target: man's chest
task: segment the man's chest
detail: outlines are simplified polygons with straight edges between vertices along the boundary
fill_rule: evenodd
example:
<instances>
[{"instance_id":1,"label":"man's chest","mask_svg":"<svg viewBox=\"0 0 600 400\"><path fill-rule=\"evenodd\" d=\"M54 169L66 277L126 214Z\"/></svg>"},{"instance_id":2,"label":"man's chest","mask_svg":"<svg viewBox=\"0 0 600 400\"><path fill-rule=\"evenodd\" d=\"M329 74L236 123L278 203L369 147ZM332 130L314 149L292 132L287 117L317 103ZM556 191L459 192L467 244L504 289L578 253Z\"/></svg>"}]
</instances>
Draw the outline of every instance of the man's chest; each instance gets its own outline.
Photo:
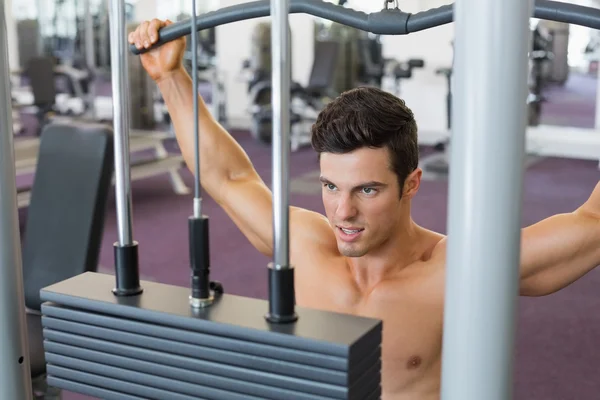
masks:
<instances>
[{"instance_id":1,"label":"man's chest","mask_svg":"<svg viewBox=\"0 0 600 400\"><path fill-rule=\"evenodd\" d=\"M418 281L410 283L384 285L368 293L360 293L350 280L342 276L329 276L325 273L318 279L311 279L312 283L300 278L297 286L296 297L299 306L307 307L380 319L383 321L382 370L384 382L391 379L392 375L397 379L406 383L434 367L440 362L443 320L443 283L440 291L435 290L435 285Z\"/></svg>"}]
</instances>

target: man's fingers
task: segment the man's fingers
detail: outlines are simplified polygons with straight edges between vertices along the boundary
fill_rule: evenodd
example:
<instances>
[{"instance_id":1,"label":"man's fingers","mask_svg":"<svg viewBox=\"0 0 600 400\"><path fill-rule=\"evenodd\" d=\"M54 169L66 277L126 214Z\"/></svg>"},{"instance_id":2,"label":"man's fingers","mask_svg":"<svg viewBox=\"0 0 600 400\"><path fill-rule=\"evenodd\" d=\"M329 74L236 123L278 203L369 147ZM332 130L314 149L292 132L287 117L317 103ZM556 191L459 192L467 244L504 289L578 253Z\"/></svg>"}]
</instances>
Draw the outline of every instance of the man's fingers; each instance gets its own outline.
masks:
<instances>
[{"instance_id":1,"label":"man's fingers","mask_svg":"<svg viewBox=\"0 0 600 400\"><path fill-rule=\"evenodd\" d=\"M148 35L150 43L150 44L154 44L158 39L158 30L164 26L166 25L161 20L157 19L153 19L149 24L148 29Z\"/></svg>"},{"instance_id":2,"label":"man's fingers","mask_svg":"<svg viewBox=\"0 0 600 400\"><path fill-rule=\"evenodd\" d=\"M128 39L129 43L133 44L139 49L145 48L149 48L158 41L159 35L158 33L160 29L166 26L173 24L173 22L169 20L162 21L158 19L154 19L150 21L145 21L140 24L135 31L128 35Z\"/></svg>"},{"instance_id":3,"label":"man's fingers","mask_svg":"<svg viewBox=\"0 0 600 400\"><path fill-rule=\"evenodd\" d=\"M148 35L149 24L150 25L149 21L145 21L140 24L140 25L138 29L139 37L139 44L141 44L141 46L146 48L150 46L150 39Z\"/></svg>"}]
</instances>

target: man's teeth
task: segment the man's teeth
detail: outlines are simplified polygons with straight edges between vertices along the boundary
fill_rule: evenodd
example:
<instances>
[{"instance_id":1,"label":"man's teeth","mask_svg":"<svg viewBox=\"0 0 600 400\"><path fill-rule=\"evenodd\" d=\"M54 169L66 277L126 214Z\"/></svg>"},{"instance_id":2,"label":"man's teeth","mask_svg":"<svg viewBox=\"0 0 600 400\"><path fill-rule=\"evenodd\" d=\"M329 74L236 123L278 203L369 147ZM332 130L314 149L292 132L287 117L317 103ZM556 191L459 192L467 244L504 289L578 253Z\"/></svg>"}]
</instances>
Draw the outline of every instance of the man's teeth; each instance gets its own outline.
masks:
<instances>
[{"instance_id":1,"label":"man's teeth","mask_svg":"<svg viewBox=\"0 0 600 400\"><path fill-rule=\"evenodd\" d=\"M357 233L361 231L360 229L356 230L350 230L342 228L341 228L344 233L349 234L353 234Z\"/></svg>"}]
</instances>

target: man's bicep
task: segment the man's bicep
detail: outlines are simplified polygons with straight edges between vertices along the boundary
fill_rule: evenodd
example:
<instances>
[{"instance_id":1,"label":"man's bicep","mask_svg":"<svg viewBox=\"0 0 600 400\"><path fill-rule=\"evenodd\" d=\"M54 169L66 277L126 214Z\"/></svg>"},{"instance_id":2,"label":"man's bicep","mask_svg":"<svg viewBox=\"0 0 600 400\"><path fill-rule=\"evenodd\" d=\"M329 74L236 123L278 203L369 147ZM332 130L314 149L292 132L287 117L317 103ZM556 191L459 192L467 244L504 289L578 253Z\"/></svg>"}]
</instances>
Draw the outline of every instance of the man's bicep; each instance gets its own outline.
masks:
<instances>
[{"instance_id":1,"label":"man's bicep","mask_svg":"<svg viewBox=\"0 0 600 400\"><path fill-rule=\"evenodd\" d=\"M273 256L273 206L272 193L262 180L257 178L234 181L228 183L224 186L220 196L221 200L221 206L236 225L256 249L268 258ZM307 247L316 246L326 248L331 247L335 248L335 239L327 221L323 215L312 211L296 207L290 207L289 217L290 221L289 227L290 241L290 258L307 250Z\"/></svg>"},{"instance_id":2,"label":"man's bicep","mask_svg":"<svg viewBox=\"0 0 600 400\"><path fill-rule=\"evenodd\" d=\"M558 214L543 220L522 230L520 271L522 294L531 295L549 294L566 286L583 276L600 263L600 251L597 244L600 239L600 219L594 215L590 215L585 212L577 211L572 213Z\"/></svg>"}]
</instances>

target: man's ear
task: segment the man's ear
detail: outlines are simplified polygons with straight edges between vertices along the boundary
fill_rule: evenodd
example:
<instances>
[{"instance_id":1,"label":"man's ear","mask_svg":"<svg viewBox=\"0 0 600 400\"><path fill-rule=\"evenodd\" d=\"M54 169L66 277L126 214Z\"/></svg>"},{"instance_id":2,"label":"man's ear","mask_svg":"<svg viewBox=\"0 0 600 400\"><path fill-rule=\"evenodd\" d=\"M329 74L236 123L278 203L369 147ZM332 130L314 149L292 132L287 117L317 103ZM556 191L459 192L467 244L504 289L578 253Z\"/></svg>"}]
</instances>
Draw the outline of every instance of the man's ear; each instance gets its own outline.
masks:
<instances>
[{"instance_id":1,"label":"man's ear","mask_svg":"<svg viewBox=\"0 0 600 400\"><path fill-rule=\"evenodd\" d=\"M408 175L405 181L403 191L403 197L410 199L414 197L418 191L420 186L422 175L422 168L417 168Z\"/></svg>"}]
</instances>

